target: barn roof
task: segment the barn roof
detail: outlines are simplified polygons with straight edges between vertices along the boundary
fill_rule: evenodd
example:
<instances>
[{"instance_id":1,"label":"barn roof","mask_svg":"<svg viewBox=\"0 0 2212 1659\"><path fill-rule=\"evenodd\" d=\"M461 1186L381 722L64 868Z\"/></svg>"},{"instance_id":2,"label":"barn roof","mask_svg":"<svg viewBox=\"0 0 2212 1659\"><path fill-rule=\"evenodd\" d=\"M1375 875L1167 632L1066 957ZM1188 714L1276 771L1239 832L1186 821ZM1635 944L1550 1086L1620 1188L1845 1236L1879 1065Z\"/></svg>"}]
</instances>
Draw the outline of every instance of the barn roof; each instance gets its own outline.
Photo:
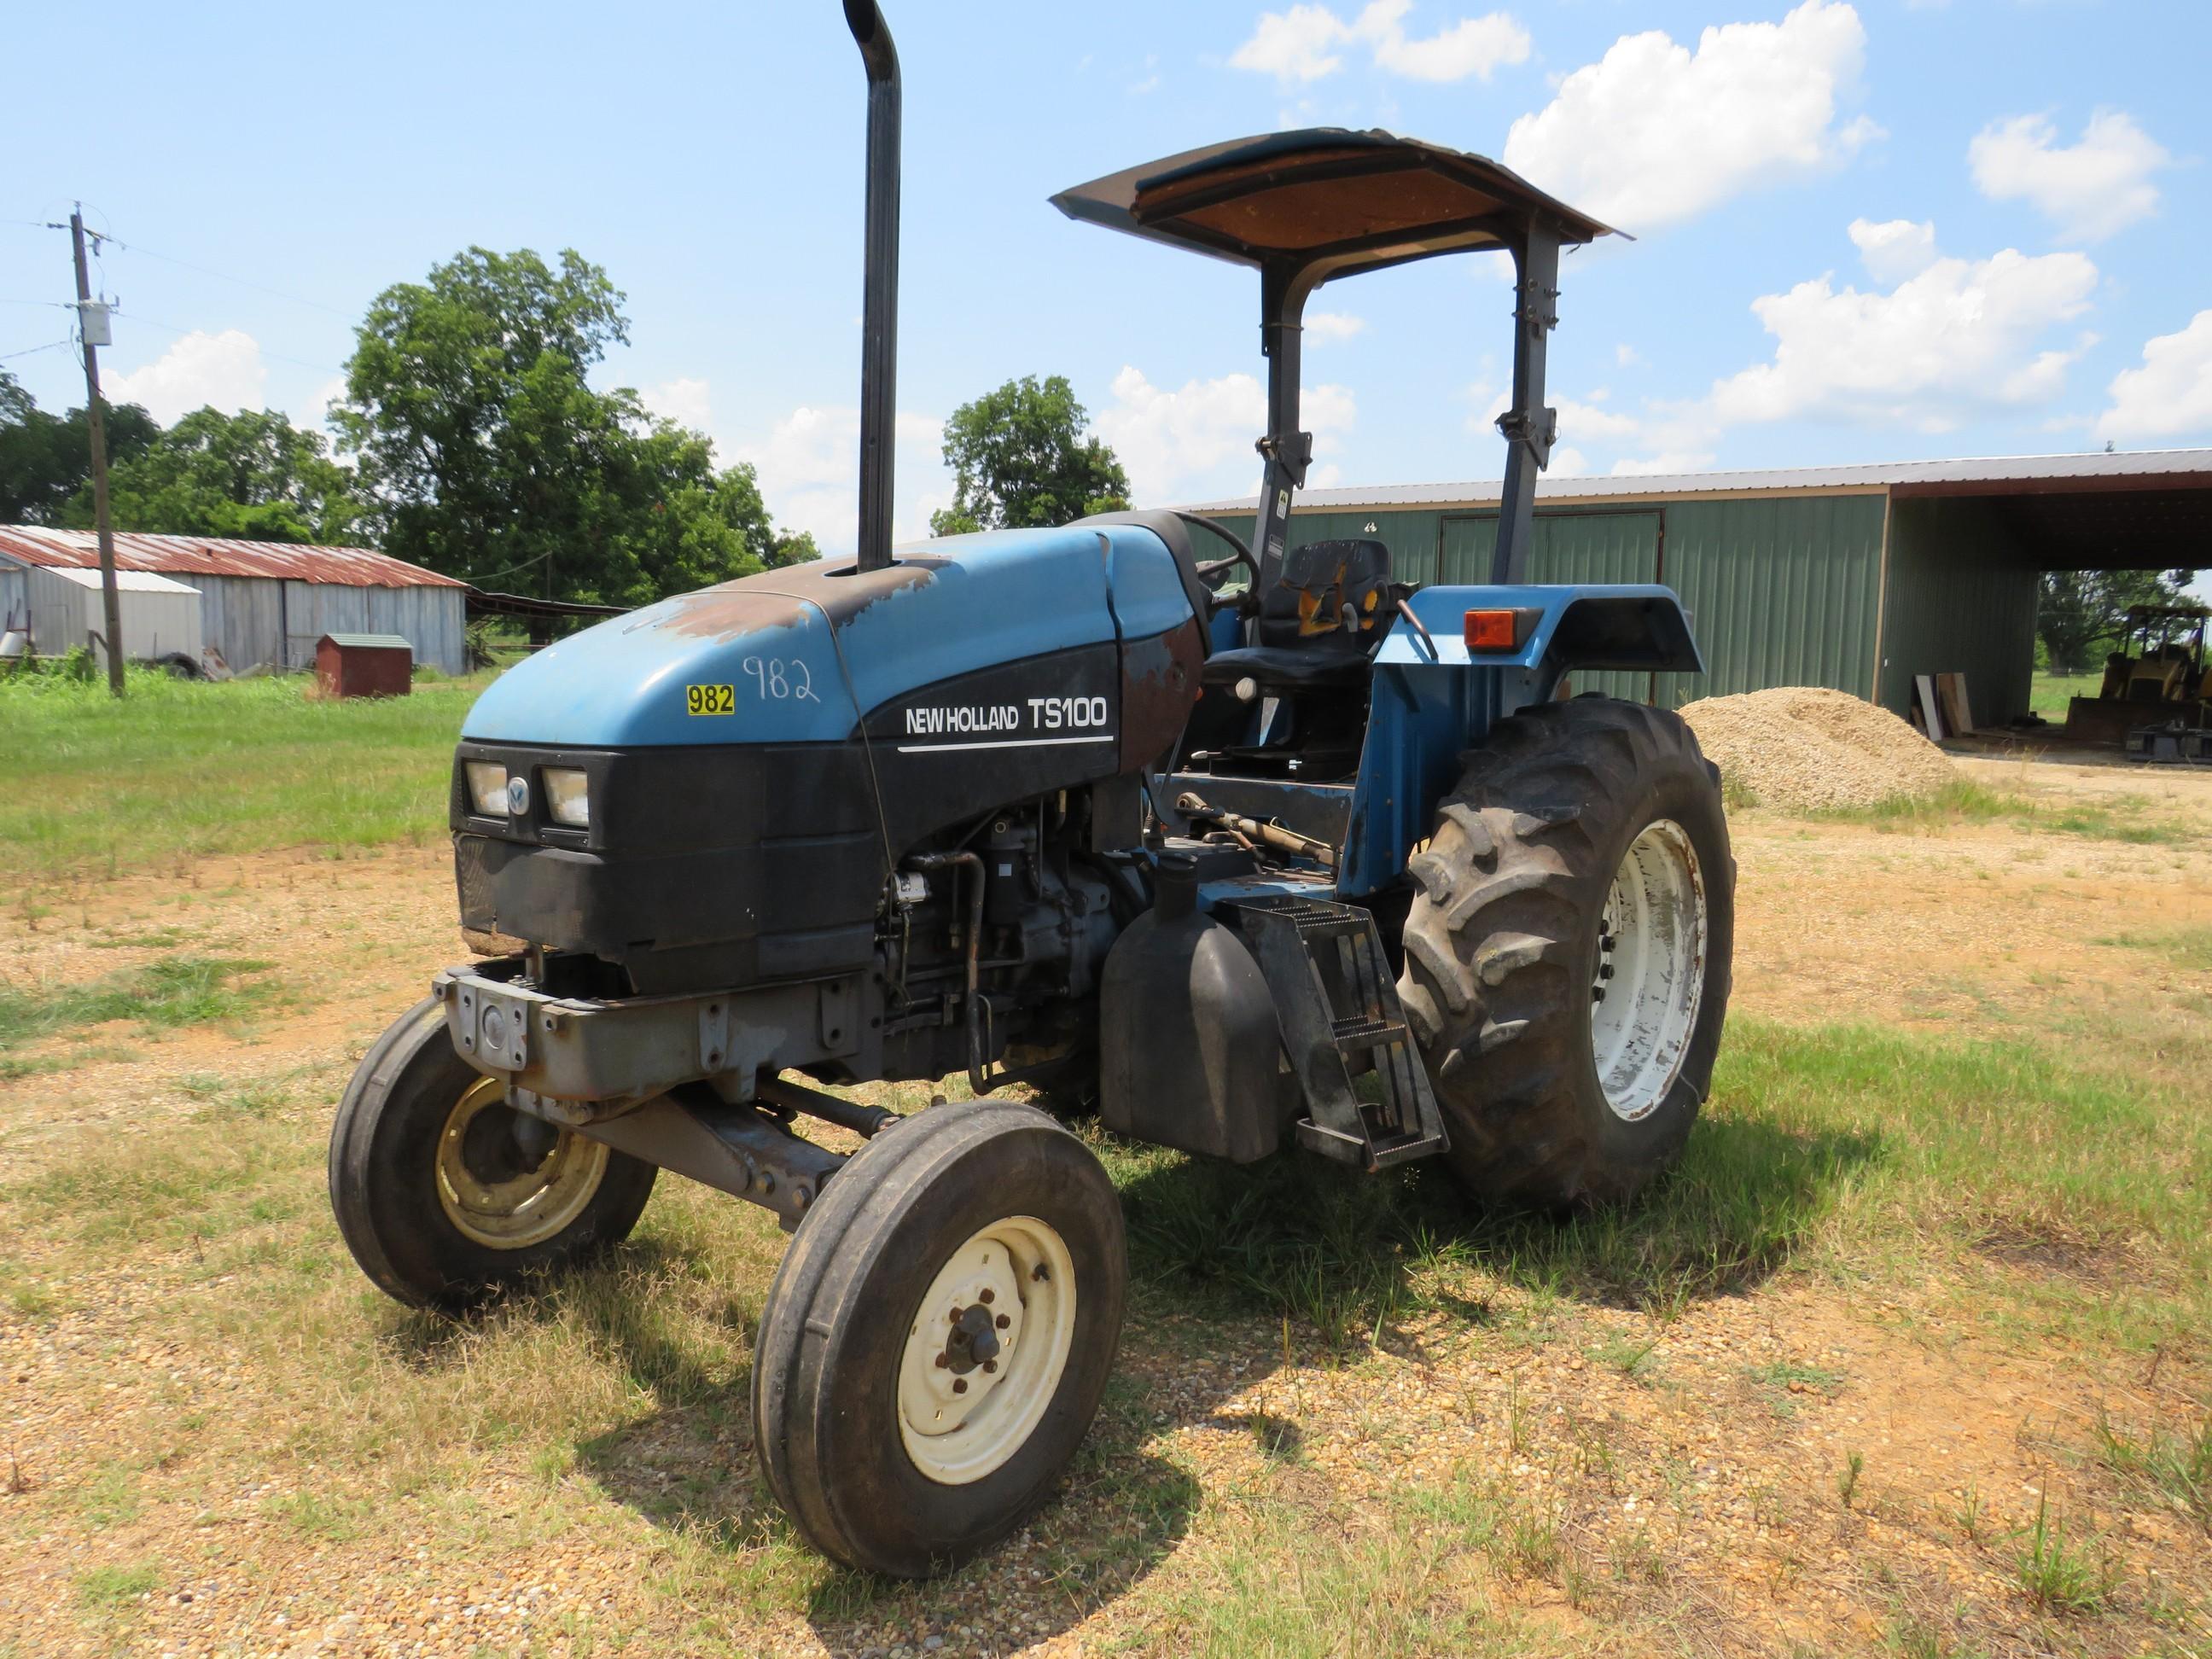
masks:
<instances>
[{"instance_id":1,"label":"barn roof","mask_svg":"<svg viewBox=\"0 0 2212 1659\"><path fill-rule=\"evenodd\" d=\"M468 584L365 548L305 545L215 538L118 532L113 538L118 568L187 579L195 576L277 578L331 586L393 587L439 586L465 588ZM23 563L47 567L88 568L98 567L97 538L93 531L0 526L0 555Z\"/></svg>"},{"instance_id":2,"label":"barn roof","mask_svg":"<svg viewBox=\"0 0 2212 1659\"><path fill-rule=\"evenodd\" d=\"M1693 495L1734 495L1887 488L1898 496L2085 492L2172 486L2194 491L2212 488L2212 448L1978 458L1701 472L1551 477L1539 480L1537 499L1547 501L1607 501ZM1310 489L1299 492L1297 506L1310 510L1478 506L1497 503L1500 487L1495 479ZM1192 504L1186 510L1201 513L1250 513L1256 509L1256 497L1248 495Z\"/></svg>"},{"instance_id":3,"label":"barn roof","mask_svg":"<svg viewBox=\"0 0 2212 1659\"><path fill-rule=\"evenodd\" d=\"M146 571L118 569L116 582L119 592L155 592L198 596L198 590L170 578ZM98 590L101 586L101 576L96 568L66 566L50 567L54 576L89 590Z\"/></svg>"}]
</instances>

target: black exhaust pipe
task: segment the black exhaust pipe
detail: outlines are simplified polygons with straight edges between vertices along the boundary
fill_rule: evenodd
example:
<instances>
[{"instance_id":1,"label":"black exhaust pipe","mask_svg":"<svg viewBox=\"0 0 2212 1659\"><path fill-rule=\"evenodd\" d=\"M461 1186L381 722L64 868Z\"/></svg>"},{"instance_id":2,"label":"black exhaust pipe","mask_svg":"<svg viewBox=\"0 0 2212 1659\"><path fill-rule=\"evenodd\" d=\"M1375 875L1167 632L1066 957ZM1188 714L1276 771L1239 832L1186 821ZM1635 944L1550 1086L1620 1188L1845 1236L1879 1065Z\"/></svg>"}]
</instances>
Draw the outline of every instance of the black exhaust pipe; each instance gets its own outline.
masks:
<instances>
[{"instance_id":1,"label":"black exhaust pipe","mask_svg":"<svg viewBox=\"0 0 2212 1659\"><path fill-rule=\"evenodd\" d=\"M867 129L863 332L858 541L858 568L866 572L891 564L891 517L893 489L900 173L901 84L896 47L876 0L843 0L847 21L863 58L869 82Z\"/></svg>"}]
</instances>

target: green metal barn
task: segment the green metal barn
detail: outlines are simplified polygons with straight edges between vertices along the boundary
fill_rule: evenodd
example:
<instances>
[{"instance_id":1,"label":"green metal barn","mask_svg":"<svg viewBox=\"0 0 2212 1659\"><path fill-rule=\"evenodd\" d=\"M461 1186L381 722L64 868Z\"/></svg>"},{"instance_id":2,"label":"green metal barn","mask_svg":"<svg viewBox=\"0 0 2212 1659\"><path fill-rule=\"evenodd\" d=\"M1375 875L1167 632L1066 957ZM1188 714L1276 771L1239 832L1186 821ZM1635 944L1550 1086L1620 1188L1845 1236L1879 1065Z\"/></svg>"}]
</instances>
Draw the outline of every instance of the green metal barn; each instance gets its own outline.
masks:
<instances>
[{"instance_id":1,"label":"green metal barn","mask_svg":"<svg viewBox=\"0 0 2212 1659\"><path fill-rule=\"evenodd\" d=\"M1904 715L1915 674L1964 673L1978 725L2001 725L2027 710L2039 574L2047 569L2212 567L2212 450L2197 449L1638 477L1550 478L1541 482L1528 578L1534 582L1665 582L1692 611L1708 674L1609 675L1577 687L1667 704L1777 685L1823 684L1869 698ZM1401 580L1463 583L1486 581L1498 506L1496 484L1462 483L1309 490L1294 507L1293 542L1366 535L1389 544ZM1250 497L1193 507L1249 536L1255 507Z\"/></svg>"}]
</instances>

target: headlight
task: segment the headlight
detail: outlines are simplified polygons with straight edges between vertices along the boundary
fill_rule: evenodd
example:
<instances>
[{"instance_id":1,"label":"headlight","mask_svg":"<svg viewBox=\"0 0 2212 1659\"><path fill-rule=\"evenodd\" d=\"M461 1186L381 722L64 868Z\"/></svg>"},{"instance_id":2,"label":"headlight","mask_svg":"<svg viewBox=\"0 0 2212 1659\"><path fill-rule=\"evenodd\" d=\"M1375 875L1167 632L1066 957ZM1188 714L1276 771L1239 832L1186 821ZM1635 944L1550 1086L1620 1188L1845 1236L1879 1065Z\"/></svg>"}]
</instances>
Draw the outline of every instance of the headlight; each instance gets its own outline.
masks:
<instances>
[{"instance_id":1,"label":"headlight","mask_svg":"<svg viewBox=\"0 0 2212 1659\"><path fill-rule=\"evenodd\" d=\"M540 775L548 811L554 823L584 829L589 825L588 777L585 772L577 769L542 769Z\"/></svg>"},{"instance_id":2,"label":"headlight","mask_svg":"<svg viewBox=\"0 0 2212 1659\"><path fill-rule=\"evenodd\" d=\"M507 816L507 770L501 763L472 761L465 763L465 771L472 808L477 814L490 817Z\"/></svg>"}]
</instances>

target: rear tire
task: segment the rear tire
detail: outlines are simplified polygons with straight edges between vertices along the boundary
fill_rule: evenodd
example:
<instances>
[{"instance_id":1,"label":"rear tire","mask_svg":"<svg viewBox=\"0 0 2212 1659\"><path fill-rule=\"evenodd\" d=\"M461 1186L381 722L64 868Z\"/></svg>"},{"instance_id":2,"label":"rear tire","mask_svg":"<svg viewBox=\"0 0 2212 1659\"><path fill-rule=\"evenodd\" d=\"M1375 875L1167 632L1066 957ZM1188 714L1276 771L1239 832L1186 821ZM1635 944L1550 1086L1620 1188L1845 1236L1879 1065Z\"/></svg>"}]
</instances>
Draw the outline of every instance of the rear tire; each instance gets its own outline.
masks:
<instances>
[{"instance_id":1,"label":"rear tire","mask_svg":"<svg viewBox=\"0 0 2212 1659\"><path fill-rule=\"evenodd\" d=\"M1449 1125L1454 1170L1485 1201L1550 1210L1625 1200L1679 1158L1710 1084L1730 984L1735 869L1717 776L1679 715L1609 698L1583 697L1529 708L1498 722L1483 747L1469 753L1461 786L1443 801L1432 842L1409 862L1416 889L1405 929L1401 995Z\"/></svg>"},{"instance_id":2,"label":"rear tire","mask_svg":"<svg viewBox=\"0 0 2212 1659\"><path fill-rule=\"evenodd\" d=\"M387 1029L361 1061L337 1111L327 1175L333 1211L348 1248L370 1279L403 1304L456 1312L480 1303L525 1279L577 1265L626 1238L646 1206L657 1168L568 1131L521 1119L502 1103L501 1087L462 1060L453 1047L441 1004L428 998Z\"/></svg>"},{"instance_id":3,"label":"rear tire","mask_svg":"<svg viewBox=\"0 0 2212 1659\"><path fill-rule=\"evenodd\" d=\"M920 1577L952 1567L1010 1534L1044 1502L1093 1420L1119 1340L1127 1270L1121 1202L1103 1169L1083 1144L1035 1108L988 1098L939 1105L885 1128L835 1175L799 1227L775 1277L761 1321L752 1380L755 1441L770 1488L795 1527L823 1553L849 1566L895 1577Z\"/></svg>"}]
</instances>

